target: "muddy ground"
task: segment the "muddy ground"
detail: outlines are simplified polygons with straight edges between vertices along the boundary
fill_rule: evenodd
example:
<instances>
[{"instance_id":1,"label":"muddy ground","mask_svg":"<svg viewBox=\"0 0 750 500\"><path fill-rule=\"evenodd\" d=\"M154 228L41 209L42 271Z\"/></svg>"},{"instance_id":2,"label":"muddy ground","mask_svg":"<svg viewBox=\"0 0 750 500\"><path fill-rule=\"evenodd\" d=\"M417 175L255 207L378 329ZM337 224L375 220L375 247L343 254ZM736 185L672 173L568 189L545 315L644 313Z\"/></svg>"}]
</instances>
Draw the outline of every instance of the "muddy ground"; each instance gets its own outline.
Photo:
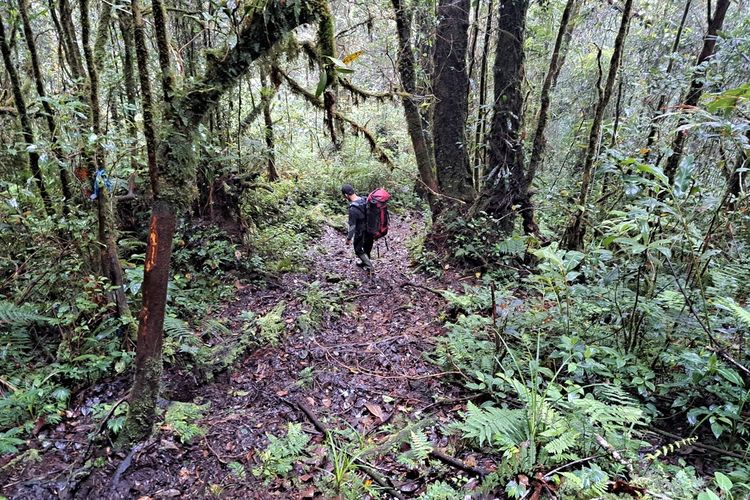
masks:
<instances>
[{"instance_id":1,"label":"muddy ground","mask_svg":"<svg viewBox=\"0 0 750 500\"><path fill-rule=\"evenodd\" d=\"M478 458L459 451L440 424L455 418L466 402L450 374L441 372L424 358L442 332L440 317L445 305L434 289L461 287L461 278L447 272L442 284L410 269L407 244L422 226L418 217L394 218L387 250L383 242L373 251L376 270L372 275L354 266L351 249L344 246L344 235L329 227L308 254L309 272L285 274L279 283L265 287L243 286L221 314L239 329L241 312L252 311L262 315L284 300L286 332L278 345L254 348L210 383L196 384L196 379L174 367L165 374L165 398L211 405L200 423L207 435L183 445L169 428L159 428L151 440L131 451L116 451L106 442L90 447L88 437L100 430L88 411L93 402L115 402L127 392L129 379L124 377L103 383L77 394L62 423L41 430L28 446L39 451L40 461L29 460L16 464L1 464L0 479L3 494L11 498L158 498L181 497L263 498L322 498L336 493L328 487L332 470L322 430L343 430L336 438L339 445L359 438L366 449L393 443L362 458L393 493L412 498L424 490L426 482L468 474L455 466L435 465L416 471L396 462L396 456L406 447L393 436L409 438L399 431L418 423L436 447L458 457L465 464L476 465ZM300 422L311 437L311 452L286 476L266 481L250 472L261 463L260 453L268 444L267 434L284 435L288 422ZM313 282L333 304L315 330L300 328L298 317L306 312L305 295ZM360 471L356 474L374 488L378 481ZM235 462L244 466L245 473L236 474ZM492 468L490 463L480 458L480 466Z\"/></svg>"}]
</instances>

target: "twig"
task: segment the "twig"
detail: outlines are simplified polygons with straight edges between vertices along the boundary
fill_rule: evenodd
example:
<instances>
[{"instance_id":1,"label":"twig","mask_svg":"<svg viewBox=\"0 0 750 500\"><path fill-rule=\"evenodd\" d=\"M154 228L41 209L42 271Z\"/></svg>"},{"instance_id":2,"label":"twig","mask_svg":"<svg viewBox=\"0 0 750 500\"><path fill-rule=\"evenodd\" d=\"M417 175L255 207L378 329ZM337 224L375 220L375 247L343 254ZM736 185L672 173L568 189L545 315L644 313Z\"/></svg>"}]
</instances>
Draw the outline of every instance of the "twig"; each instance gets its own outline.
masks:
<instances>
[{"instance_id":1,"label":"twig","mask_svg":"<svg viewBox=\"0 0 750 500\"><path fill-rule=\"evenodd\" d=\"M616 449L609 443L605 439L605 438L598 434L595 434L595 438L599 445L603 448L616 460L627 468L629 474L633 474L633 466L628 460L624 459L617 449Z\"/></svg>"},{"instance_id":2,"label":"twig","mask_svg":"<svg viewBox=\"0 0 750 500\"><path fill-rule=\"evenodd\" d=\"M410 282L405 282L400 285L402 287L410 287L424 290L432 293L441 297L443 297L443 295L442 295L445 290L434 289L421 285Z\"/></svg>"},{"instance_id":3,"label":"twig","mask_svg":"<svg viewBox=\"0 0 750 500\"><path fill-rule=\"evenodd\" d=\"M0 383L9 389L14 392L18 390L14 385L8 382L7 381L0 377Z\"/></svg>"},{"instance_id":4,"label":"twig","mask_svg":"<svg viewBox=\"0 0 750 500\"><path fill-rule=\"evenodd\" d=\"M204 437L204 442L209 450L210 450L220 463L224 464L225 465L229 463L220 456L211 446L206 437Z\"/></svg>"},{"instance_id":5,"label":"twig","mask_svg":"<svg viewBox=\"0 0 750 500\"><path fill-rule=\"evenodd\" d=\"M709 346L706 346L708 350L715 352L727 361L732 364L746 374L746 375L750 376L750 369L749 369L737 361L724 351L720 349Z\"/></svg>"},{"instance_id":6,"label":"twig","mask_svg":"<svg viewBox=\"0 0 750 500\"><path fill-rule=\"evenodd\" d=\"M591 461L601 457L601 455L596 455L598 456L593 456L587 457L570 462L554 469L544 475L543 478L545 481L550 479L553 475L561 471L577 465Z\"/></svg>"},{"instance_id":7,"label":"twig","mask_svg":"<svg viewBox=\"0 0 750 500\"><path fill-rule=\"evenodd\" d=\"M117 400L107 413L104 418L100 423L97 430L96 434L100 434L108 420L111 418L115 411L122 403L126 401L130 394L130 391L127 391L122 397Z\"/></svg>"},{"instance_id":8,"label":"twig","mask_svg":"<svg viewBox=\"0 0 750 500\"><path fill-rule=\"evenodd\" d=\"M476 467L469 466L462 461L456 458L446 454L434 448L429 455L445 464L461 470L473 476L477 477L482 481L488 473L487 471Z\"/></svg>"}]
</instances>

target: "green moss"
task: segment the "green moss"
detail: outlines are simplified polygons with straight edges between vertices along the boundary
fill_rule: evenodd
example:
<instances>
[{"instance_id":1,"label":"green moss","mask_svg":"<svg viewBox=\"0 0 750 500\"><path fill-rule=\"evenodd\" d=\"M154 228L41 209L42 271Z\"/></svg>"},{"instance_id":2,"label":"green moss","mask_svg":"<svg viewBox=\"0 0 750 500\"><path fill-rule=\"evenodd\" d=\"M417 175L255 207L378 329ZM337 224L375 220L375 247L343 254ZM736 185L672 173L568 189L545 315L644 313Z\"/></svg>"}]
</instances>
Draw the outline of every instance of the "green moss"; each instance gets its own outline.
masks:
<instances>
[{"instance_id":1,"label":"green moss","mask_svg":"<svg viewBox=\"0 0 750 500\"><path fill-rule=\"evenodd\" d=\"M157 400L160 388L160 383L163 367L161 357L146 360L143 367L144 372L143 383L133 386L131 393L126 421L123 429L118 438L117 447L123 447L141 441L151 435L156 418Z\"/></svg>"}]
</instances>

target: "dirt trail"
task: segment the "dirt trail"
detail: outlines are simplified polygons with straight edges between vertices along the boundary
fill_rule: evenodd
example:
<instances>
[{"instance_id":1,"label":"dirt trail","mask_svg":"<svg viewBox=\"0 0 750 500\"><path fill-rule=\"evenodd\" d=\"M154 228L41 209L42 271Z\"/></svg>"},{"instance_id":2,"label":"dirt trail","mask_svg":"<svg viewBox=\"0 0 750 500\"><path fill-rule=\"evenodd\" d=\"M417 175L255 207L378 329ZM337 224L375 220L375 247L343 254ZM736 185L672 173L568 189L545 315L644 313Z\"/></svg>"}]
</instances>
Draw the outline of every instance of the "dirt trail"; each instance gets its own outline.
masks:
<instances>
[{"instance_id":1,"label":"dirt trail","mask_svg":"<svg viewBox=\"0 0 750 500\"><path fill-rule=\"evenodd\" d=\"M207 430L206 437L184 446L167 431L160 431L150 443L131 456L127 469L123 465L123 455L110 455L105 466L76 486L76 498L197 497L216 496L238 498L309 498L320 495L313 482L322 473L323 457L295 484L283 478L265 484L250 472L259 462L258 454L267 444L266 433L284 434L288 422L301 422L316 444L324 441L322 436L293 402L305 404L329 429L351 428L375 444L391 433L444 408L440 403L456 397L437 369L422 358L423 353L431 350L436 336L442 334L438 318L443 302L427 288L441 287L408 268L407 242L420 228L420 219L393 218L388 250L383 243L373 251L376 271L373 277L355 266L350 248L344 248L344 236L327 226L318 244L309 250L309 273L286 274L275 289L240 289L236 300L222 315L239 324L239 315L248 309L262 315L284 300L286 333L277 347L264 347L250 352L224 376L183 396L197 404L211 403L202 424ZM18 477L7 478L16 484L5 494L15 498L37 498L66 496L65 483L58 475L36 480L32 465ZM298 325L298 317L306 312L305 296L314 282L336 307L314 331L303 332ZM77 452L54 450L43 454L47 468L70 466ZM373 457L383 472L405 477L392 457ZM242 479L232 475L227 463L234 461L245 466L246 474ZM109 398L118 391L109 386ZM122 392L127 381L119 381ZM85 443L85 435L74 437Z\"/></svg>"}]
</instances>

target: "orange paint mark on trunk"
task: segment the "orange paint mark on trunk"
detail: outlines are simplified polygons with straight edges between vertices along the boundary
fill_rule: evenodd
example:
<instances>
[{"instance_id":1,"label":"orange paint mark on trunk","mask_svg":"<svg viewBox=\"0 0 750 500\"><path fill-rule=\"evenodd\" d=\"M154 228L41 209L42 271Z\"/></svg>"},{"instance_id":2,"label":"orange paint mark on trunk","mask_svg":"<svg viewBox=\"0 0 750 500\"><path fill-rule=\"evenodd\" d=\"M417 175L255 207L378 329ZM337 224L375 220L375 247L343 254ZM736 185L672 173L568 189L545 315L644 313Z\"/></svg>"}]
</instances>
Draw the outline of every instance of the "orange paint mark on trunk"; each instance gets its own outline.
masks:
<instances>
[{"instance_id":1,"label":"orange paint mark on trunk","mask_svg":"<svg viewBox=\"0 0 750 500\"><path fill-rule=\"evenodd\" d=\"M148 272L152 270L156 264L158 240L157 221L157 216L152 216L150 226L148 238L147 254L145 264L145 271Z\"/></svg>"}]
</instances>

